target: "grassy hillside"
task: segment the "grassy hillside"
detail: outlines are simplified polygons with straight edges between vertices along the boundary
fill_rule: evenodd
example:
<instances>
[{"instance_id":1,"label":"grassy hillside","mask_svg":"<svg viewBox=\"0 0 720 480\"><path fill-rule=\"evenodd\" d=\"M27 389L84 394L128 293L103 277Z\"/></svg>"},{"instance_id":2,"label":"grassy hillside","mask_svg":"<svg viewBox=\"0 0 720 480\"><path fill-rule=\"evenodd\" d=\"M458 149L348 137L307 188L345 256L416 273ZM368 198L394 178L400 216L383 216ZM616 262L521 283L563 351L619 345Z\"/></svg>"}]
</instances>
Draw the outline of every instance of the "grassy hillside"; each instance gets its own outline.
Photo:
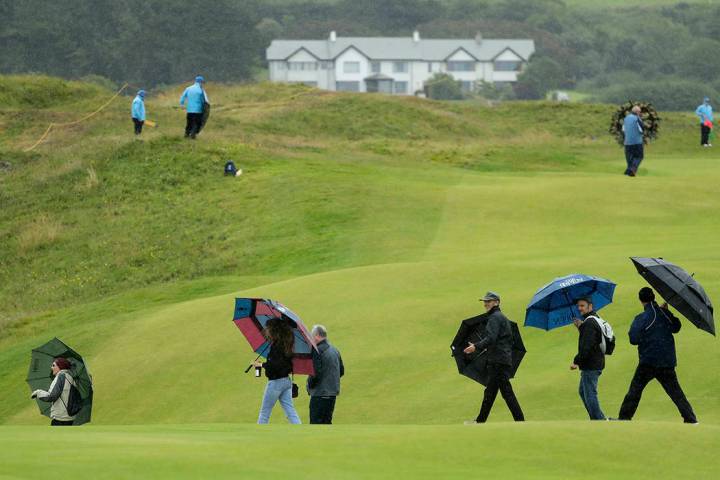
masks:
<instances>
[{"instance_id":1,"label":"grassy hillside","mask_svg":"<svg viewBox=\"0 0 720 480\"><path fill-rule=\"evenodd\" d=\"M639 178L624 178L622 152L605 132L612 107L522 102L495 107L375 96L325 93L305 88L263 85L225 86L208 85L214 111L207 129L195 142L181 139L183 116L175 107L180 87L153 93L147 101L149 116L161 126L132 139L128 97L85 125L55 133L33 153L24 153L54 117L77 118L113 93L105 91L72 104L10 107L0 115L3 167L0 173L0 300L3 323L0 332L0 424L46 424L29 400L24 380L30 348L56 335L84 353L92 368L96 386L94 427L52 436L81 435L80 443L119 446L96 456L95 470L126 452L141 466L153 464L158 476L171 475L176 459L217 448L241 463L253 451L218 444L282 444L290 438L306 445L290 455L287 465L301 465L313 439L332 452L331 466L351 478L362 467L379 478L410 463L416 476L458 475L469 472L465 459L474 438L502 461L490 470L497 476L506 474L515 451L534 452L519 464L517 477L562 478L579 471L588 452L558 464L587 435L612 448L618 464L599 466L596 477L648 478L673 468L705 479L718 461L696 447L717 444L720 388L712 369L720 359L718 342L686 322L677 338L680 380L703 425L683 429L675 408L658 385L649 385L633 424L590 425L577 395L577 373L568 370L578 338L572 327L549 332L521 329L529 351L513 385L531 424L509 427L510 416L500 399L487 430L448 426L476 416L483 388L458 375L447 349L459 321L480 311L479 296L490 288L502 293L505 313L522 324L525 306L537 288L554 277L573 272L603 275L618 283L615 302L602 312L619 334L618 347L600 381L600 403L608 415L616 415L637 358L624 333L639 308L635 294L643 283L628 260L629 255L663 256L692 270L713 297L720 291L718 154L698 147L692 115L666 114L660 140L649 148ZM325 323L348 366L335 418L344 427L325 433L208 424L254 422L265 382L241 374L252 353L231 321L234 296L260 296L280 299L310 323ZM44 429L0 427L1 476L44 464L42 449L31 460L21 454L48 434ZM648 443L659 460L640 472L628 452ZM232 158L245 173L240 178L223 178L224 160ZM260 458L244 466L255 473L274 471ZM434 463L417 460L418 452L436 452L445 459ZM667 454L663 438L675 438L679 447ZM307 395L297 401L302 418L307 419ZM360 453L349 462L340 458L351 446ZM114 476L130 476L132 471L117 464ZM147 424L199 424L194 427L151 426ZM172 445L160 446L158 438L173 438ZM143 427L105 427L141 423ZM147 454L132 445L148 445ZM277 411L272 423L283 423Z\"/></svg>"}]
</instances>

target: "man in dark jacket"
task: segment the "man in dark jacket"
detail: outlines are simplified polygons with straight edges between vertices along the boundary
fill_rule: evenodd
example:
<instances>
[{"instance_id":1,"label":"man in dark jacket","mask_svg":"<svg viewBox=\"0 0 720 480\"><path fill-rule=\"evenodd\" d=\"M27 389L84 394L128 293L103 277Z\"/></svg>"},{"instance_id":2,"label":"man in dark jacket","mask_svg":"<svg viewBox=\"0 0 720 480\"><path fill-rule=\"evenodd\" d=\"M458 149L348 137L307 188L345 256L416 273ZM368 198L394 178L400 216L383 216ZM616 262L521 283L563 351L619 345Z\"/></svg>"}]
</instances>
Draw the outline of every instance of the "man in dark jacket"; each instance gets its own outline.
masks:
<instances>
[{"instance_id":1,"label":"man in dark jacket","mask_svg":"<svg viewBox=\"0 0 720 480\"><path fill-rule=\"evenodd\" d=\"M579 394L591 420L607 420L599 405L597 389L599 378L605 365L605 356L601 349L602 333L591 299L579 299L576 304L583 319L574 318L574 324L579 329L578 352L570 366L571 370L580 369L581 375L579 389Z\"/></svg>"},{"instance_id":2,"label":"man in dark jacket","mask_svg":"<svg viewBox=\"0 0 720 480\"><path fill-rule=\"evenodd\" d=\"M636 316L631 326L629 333L630 343L638 346L639 358L639 363L619 412L619 420L631 420L637 409L644 388L652 379L657 379L675 404L686 423L698 423L692 408L679 384L675 370L677 364L674 340L673 335L679 332L681 325L679 319L672 314L665 303L661 308L655 301L655 295L651 288L645 287L639 291L639 299L644 308L644 312Z\"/></svg>"},{"instance_id":3,"label":"man in dark jacket","mask_svg":"<svg viewBox=\"0 0 720 480\"><path fill-rule=\"evenodd\" d=\"M335 407L336 399L340 392L340 379L344 374L344 365L339 351L327 341L327 331L323 325L315 325L311 332L316 343L317 351L313 351L313 364L316 375L308 377L307 388L310 398L310 424L331 424Z\"/></svg>"},{"instance_id":4,"label":"man in dark jacket","mask_svg":"<svg viewBox=\"0 0 720 480\"><path fill-rule=\"evenodd\" d=\"M477 423L484 423L488 417L499 390L510 410L515 421L524 421L524 415L510 383L510 378L512 374L512 333L510 322L500 310L500 296L493 292L488 292L482 300L488 315L485 336L476 343L469 343L468 347L464 349L464 353L469 354L478 351L486 350L489 380L484 393L484 397L480 412L475 421Z\"/></svg>"}]
</instances>

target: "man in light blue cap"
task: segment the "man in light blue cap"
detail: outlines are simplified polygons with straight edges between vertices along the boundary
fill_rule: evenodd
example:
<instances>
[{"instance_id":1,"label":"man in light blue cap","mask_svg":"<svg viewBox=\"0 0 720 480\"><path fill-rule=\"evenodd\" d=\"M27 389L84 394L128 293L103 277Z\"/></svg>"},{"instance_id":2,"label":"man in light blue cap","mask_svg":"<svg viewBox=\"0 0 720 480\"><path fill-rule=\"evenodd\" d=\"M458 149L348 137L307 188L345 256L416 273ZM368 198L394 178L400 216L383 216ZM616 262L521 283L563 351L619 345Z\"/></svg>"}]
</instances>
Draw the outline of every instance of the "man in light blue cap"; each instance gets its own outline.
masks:
<instances>
[{"instance_id":1,"label":"man in light blue cap","mask_svg":"<svg viewBox=\"0 0 720 480\"><path fill-rule=\"evenodd\" d=\"M194 140L202 127L203 118L203 114L209 101L203 87L205 81L203 76L198 75L195 79L195 83L186 88L180 99L180 105L184 106L187 101L186 112L187 112L186 119L185 138L189 137Z\"/></svg>"},{"instance_id":2,"label":"man in light blue cap","mask_svg":"<svg viewBox=\"0 0 720 480\"><path fill-rule=\"evenodd\" d=\"M140 135L142 131L143 126L146 119L146 113L145 109L144 100L146 92L142 89L137 92L137 94L132 103L131 112L132 119L134 126L134 131L135 135Z\"/></svg>"},{"instance_id":3,"label":"man in light blue cap","mask_svg":"<svg viewBox=\"0 0 720 480\"><path fill-rule=\"evenodd\" d=\"M712 146L709 139L714 120L713 115L713 111L709 97L705 97L702 105L698 106L695 113L700 118L701 134L701 146L706 147L710 147Z\"/></svg>"}]
</instances>

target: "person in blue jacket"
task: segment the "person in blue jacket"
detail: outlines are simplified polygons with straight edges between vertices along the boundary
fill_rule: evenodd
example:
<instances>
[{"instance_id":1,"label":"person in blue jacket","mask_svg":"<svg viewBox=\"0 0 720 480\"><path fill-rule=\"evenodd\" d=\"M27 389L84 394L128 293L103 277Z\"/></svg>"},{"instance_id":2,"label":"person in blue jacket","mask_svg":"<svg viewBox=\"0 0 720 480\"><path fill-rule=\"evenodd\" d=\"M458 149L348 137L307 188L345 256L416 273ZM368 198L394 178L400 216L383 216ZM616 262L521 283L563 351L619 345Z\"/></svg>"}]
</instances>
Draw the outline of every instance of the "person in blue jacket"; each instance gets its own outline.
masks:
<instances>
[{"instance_id":1,"label":"person in blue jacket","mask_svg":"<svg viewBox=\"0 0 720 480\"><path fill-rule=\"evenodd\" d=\"M644 157L644 148L643 125L640 117L641 113L641 108L637 105L632 108L631 112L625 118L623 124L625 154L627 166L624 174L632 177L636 176L640 164Z\"/></svg>"},{"instance_id":2,"label":"person in blue jacket","mask_svg":"<svg viewBox=\"0 0 720 480\"><path fill-rule=\"evenodd\" d=\"M630 343L638 346L639 362L628 391L621 406L619 414L619 420L631 420L636 411L644 389L651 380L657 379L665 391L676 405L685 423L696 424L698 422L692 408L679 384L675 370L677 364L675 346L673 335L679 332L681 328L681 324L678 318L671 313L666 304L659 306L655 301L655 293L648 287L644 287L639 292L639 299L644 308L644 312L636 316L630 328L629 335Z\"/></svg>"},{"instance_id":3,"label":"person in blue jacket","mask_svg":"<svg viewBox=\"0 0 720 480\"><path fill-rule=\"evenodd\" d=\"M198 75L195 79L195 83L185 89L180 99L180 105L185 106L187 114L186 119L185 138L189 137L195 139L201 128L205 102L209 104L207 95L203 87L205 81L203 76Z\"/></svg>"},{"instance_id":4,"label":"person in blue jacket","mask_svg":"<svg viewBox=\"0 0 720 480\"><path fill-rule=\"evenodd\" d=\"M146 114L144 100L146 92L142 89L137 92L137 94L132 103L131 112L132 119L134 126L134 131L135 135L140 135L142 131L143 126L146 119Z\"/></svg>"},{"instance_id":5,"label":"person in blue jacket","mask_svg":"<svg viewBox=\"0 0 720 480\"><path fill-rule=\"evenodd\" d=\"M695 114L700 118L701 134L701 146L706 147L712 147L709 138L711 131L711 126L707 125L707 121L711 124L714 122L712 105L711 106L709 97L705 97L703 104L697 107Z\"/></svg>"}]
</instances>

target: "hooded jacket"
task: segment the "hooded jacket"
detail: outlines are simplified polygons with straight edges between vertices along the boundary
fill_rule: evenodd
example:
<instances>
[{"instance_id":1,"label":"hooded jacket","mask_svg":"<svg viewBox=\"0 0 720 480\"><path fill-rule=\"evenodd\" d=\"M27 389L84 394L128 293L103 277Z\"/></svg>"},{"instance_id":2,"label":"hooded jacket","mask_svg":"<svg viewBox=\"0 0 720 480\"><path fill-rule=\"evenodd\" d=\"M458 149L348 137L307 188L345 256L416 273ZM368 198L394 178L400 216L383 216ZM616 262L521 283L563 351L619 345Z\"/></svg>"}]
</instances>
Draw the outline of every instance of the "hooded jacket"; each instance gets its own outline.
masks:
<instances>
[{"instance_id":1,"label":"hooded jacket","mask_svg":"<svg viewBox=\"0 0 720 480\"><path fill-rule=\"evenodd\" d=\"M659 368L673 368L677 365L675 345L673 335L681 330L681 321L667 309L661 308L654 301L645 305L644 312L636 316L629 331L630 343L638 346L639 364Z\"/></svg>"},{"instance_id":2,"label":"hooded jacket","mask_svg":"<svg viewBox=\"0 0 720 480\"><path fill-rule=\"evenodd\" d=\"M703 125L707 119L711 122L714 122L712 105L704 103L698 106L695 112L697 116L698 116L700 120L700 124Z\"/></svg>"},{"instance_id":3,"label":"hooded jacket","mask_svg":"<svg viewBox=\"0 0 720 480\"><path fill-rule=\"evenodd\" d=\"M476 351L482 351L487 349L487 362L512 366L512 347L513 343L512 332L509 319L501 312L499 306L495 306L491 310L487 312L487 325L485 329L485 335L479 342L475 343Z\"/></svg>"},{"instance_id":4,"label":"hooded jacket","mask_svg":"<svg viewBox=\"0 0 720 480\"><path fill-rule=\"evenodd\" d=\"M187 103L186 109L188 113L203 113L203 106L205 102L209 103L208 97L200 83L196 82L191 86L187 87L180 98L180 105L184 106L186 101Z\"/></svg>"},{"instance_id":5,"label":"hooded jacket","mask_svg":"<svg viewBox=\"0 0 720 480\"><path fill-rule=\"evenodd\" d=\"M605 366L605 355L601 349L602 333L599 323L593 318L587 318L591 316L596 317L597 315L594 311L584 316L585 319L579 327L578 349L578 353L574 358L574 363L582 370L603 370Z\"/></svg>"},{"instance_id":6,"label":"hooded jacket","mask_svg":"<svg viewBox=\"0 0 720 480\"><path fill-rule=\"evenodd\" d=\"M146 114L145 110L144 99L139 95L137 95L132 102L132 106L131 110L132 118L136 119L140 121L146 121Z\"/></svg>"},{"instance_id":7,"label":"hooded jacket","mask_svg":"<svg viewBox=\"0 0 720 480\"><path fill-rule=\"evenodd\" d=\"M62 370L57 373L49 388L49 391L40 390L36 390L37 398L42 401L47 402L52 402L50 417L55 420L62 421L71 421L75 418L69 414L67 410L67 406L69 402L70 390L71 385L76 385L68 370Z\"/></svg>"}]
</instances>

